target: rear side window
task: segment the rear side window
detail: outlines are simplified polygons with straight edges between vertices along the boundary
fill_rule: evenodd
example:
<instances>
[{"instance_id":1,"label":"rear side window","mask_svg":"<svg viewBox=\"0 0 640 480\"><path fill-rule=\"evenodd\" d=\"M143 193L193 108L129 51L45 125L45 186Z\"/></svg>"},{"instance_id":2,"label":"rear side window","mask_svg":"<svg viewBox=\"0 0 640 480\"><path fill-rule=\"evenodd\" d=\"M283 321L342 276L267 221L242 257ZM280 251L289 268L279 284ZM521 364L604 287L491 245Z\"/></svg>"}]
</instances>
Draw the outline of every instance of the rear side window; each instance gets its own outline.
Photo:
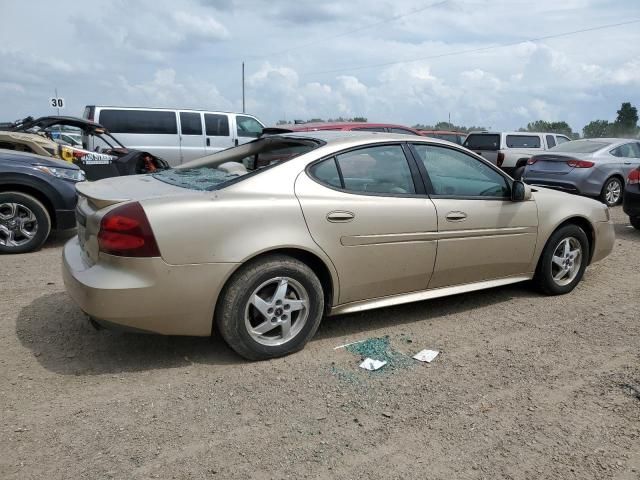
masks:
<instances>
[{"instance_id":1,"label":"rear side window","mask_svg":"<svg viewBox=\"0 0 640 480\"><path fill-rule=\"evenodd\" d=\"M401 145L387 145L358 149L338 155L335 159L329 159L315 166L310 173L321 182L333 186L340 187L348 191L369 194L414 194L416 190L408 163ZM338 171L340 184L338 185L334 177Z\"/></svg>"},{"instance_id":2,"label":"rear side window","mask_svg":"<svg viewBox=\"0 0 640 480\"><path fill-rule=\"evenodd\" d=\"M177 124L175 111L153 111L131 110L115 110L107 109L100 112L99 122L104 126L112 133L149 134L177 134Z\"/></svg>"},{"instance_id":3,"label":"rear side window","mask_svg":"<svg viewBox=\"0 0 640 480\"><path fill-rule=\"evenodd\" d=\"M506 144L508 148L540 148L541 146L540 137L536 136L528 135L506 135Z\"/></svg>"},{"instance_id":4,"label":"rear side window","mask_svg":"<svg viewBox=\"0 0 640 480\"><path fill-rule=\"evenodd\" d=\"M635 143L630 143L622 145L614 149L610 153L616 157L631 158L640 158L640 149L638 144L634 142Z\"/></svg>"},{"instance_id":5,"label":"rear side window","mask_svg":"<svg viewBox=\"0 0 640 480\"><path fill-rule=\"evenodd\" d=\"M546 139L548 148L552 148L557 144L553 135L546 135Z\"/></svg>"},{"instance_id":6,"label":"rear side window","mask_svg":"<svg viewBox=\"0 0 640 480\"><path fill-rule=\"evenodd\" d=\"M500 134L470 134L464 142L464 146L470 149L475 150L498 150L500 147Z\"/></svg>"},{"instance_id":7,"label":"rear side window","mask_svg":"<svg viewBox=\"0 0 640 480\"><path fill-rule=\"evenodd\" d=\"M228 116L223 114L205 114L205 120L206 136L229 136L229 125Z\"/></svg>"},{"instance_id":8,"label":"rear side window","mask_svg":"<svg viewBox=\"0 0 640 480\"><path fill-rule=\"evenodd\" d=\"M193 112L180 112L181 132L184 135L202 135L202 129L201 114Z\"/></svg>"},{"instance_id":9,"label":"rear side window","mask_svg":"<svg viewBox=\"0 0 640 480\"><path fill-rule=\"evenodd\" d=\"M259 137L262 133L263 127L258 121L251 117L236 115L237 131L237 135L240 137L250 137L255 138Z\"/></svg>"},{"instance_id":10,"label":"rear side window","mask_svg":"<svg viewBox=\"0 0 640 480\"><path fill-rule=\"evenodd\" d=\"M413 131L405 129L399 128L392 128L390 129L391 133L403 134L412 135L417 135Z\"/></svg>"},{"instance_id":11,"label":"rear side window","mask_svg":"<svg viewBox=\"0 0 640 480\"><path fill-rule=\"evenodd\" d=\"M362 131L381 132L386 132L386 129L383 127L362 127L353 129L355 131Z\"/></svg>"}]
</instances>

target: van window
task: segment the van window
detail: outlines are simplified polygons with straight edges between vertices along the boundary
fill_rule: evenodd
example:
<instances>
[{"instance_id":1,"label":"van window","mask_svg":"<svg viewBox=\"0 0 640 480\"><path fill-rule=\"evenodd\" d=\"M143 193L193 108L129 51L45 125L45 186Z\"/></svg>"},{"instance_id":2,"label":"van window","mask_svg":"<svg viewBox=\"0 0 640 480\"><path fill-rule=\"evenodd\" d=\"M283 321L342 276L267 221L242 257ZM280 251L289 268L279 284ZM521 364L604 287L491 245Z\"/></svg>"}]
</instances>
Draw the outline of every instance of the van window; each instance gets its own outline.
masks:
<instances>
[{"instance_id":1,"label":"van window","mask_svg":"<svg viewBox=\"0 0 640 480\"><path fill-rule=\"evenodd\" d=\"M100 112L99 122L112 133L151 134L177 134L177 124L175 112L169 111L118 110L105 109Z\"/></svg>"},{"instance_id":2,"label":"van window","mask_svg":"<svg viewBox=\"0 0 640 480\"><path fill-rule=\"evenodd\" d=\"M528 135L506 135L506 143L508 148L540 148L541 144L540 141L540 137L536 136Z\"/></svg>"},{"instance_id":3,"label":"van window","mask_svg":"<svg viewBox=\"0 0 640 480\"><path fill-rule=\"evenodd\" d=\"M240 137L251 137L255 138L259 137L262 133L263 127L258 121L251 117L238 115L236 116L237 130L237 135Z\"/></svg>"},{"instance_id":4,"label":"van window","mask_svg":"<svg viewBox=\"0 0 640 480\"><path fill-rule=\"evenodd\" d=\"M556 144L555 140L553 135L546 135L546 139L548 147L548 148L552 148L557 145Z\"/></svg>"},{"instance_id":5,"label":"van window","mask_svg":"<svg viewBox=\"0 0 640 480\"><path fill-rule=\"evenodd\" d=\"M180 112L181 133L184 135L202 135L202 128L201 117L200 113L192 112Z\"/></svg>"},{"instance_id":6,"label":"van window","mask_svg":"<svg viewBox=\"0 0 640 480\"><path fill-rule=\"evenodd\" d=\"M205 114L205 120L206 136L230 136L228 116L223 114Z\"/></svg>"}]
</instances>

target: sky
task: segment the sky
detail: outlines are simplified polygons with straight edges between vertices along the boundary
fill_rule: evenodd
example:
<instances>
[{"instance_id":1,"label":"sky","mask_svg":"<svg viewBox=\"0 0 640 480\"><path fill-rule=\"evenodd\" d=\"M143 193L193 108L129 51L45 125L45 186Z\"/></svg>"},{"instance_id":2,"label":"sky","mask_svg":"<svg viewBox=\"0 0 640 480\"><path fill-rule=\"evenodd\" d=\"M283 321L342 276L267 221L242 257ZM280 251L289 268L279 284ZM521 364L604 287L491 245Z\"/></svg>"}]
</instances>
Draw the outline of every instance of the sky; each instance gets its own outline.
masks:
<instances>
[{"instance_id":1,"label":"sky","mask_svg":"<svg viewBox=\"0 0 640 480\"><path fill-rule=\"evenodd\" d=\"M233 0L39 1L19 2L0 0L3 22L0 39L0 122L55 113L48 105L56 87L67 104L61 114L81 115L85 104L187 108L242 111L241 64L245 62L246 110L271 126L279 120L365 116L371 121L409 125L430 124L449 119L455 124L514 130L536 120L567 121L576 132L593 119L614 120L621 103L627 100L640 107L640 0L267 0ZM627 25L569 33L635 20Z\"/></svg>"}]
</instances>

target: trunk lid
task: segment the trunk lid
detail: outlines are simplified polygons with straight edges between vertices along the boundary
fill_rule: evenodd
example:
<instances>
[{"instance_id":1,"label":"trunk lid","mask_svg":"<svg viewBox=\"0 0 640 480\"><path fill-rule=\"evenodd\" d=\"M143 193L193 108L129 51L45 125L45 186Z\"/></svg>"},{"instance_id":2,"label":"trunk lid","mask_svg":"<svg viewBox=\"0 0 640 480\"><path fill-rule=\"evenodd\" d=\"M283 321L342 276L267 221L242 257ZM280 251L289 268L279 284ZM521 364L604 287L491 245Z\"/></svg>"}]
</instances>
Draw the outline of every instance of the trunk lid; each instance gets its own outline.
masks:
<instances>
[{"instance_id":1,"label":"trunk lid","mask_svg":"<svg viewBox=\"0 0 640 480\"><path fill-rule=\"evenodd\" d=\"M536 162L528 166L528 170L532 173L556 175L565 175L574 170L574 167L568 165L567 161L574 159L581 159L583 158L578 158L574 155L550 154L543 154L541 155L535 155L532 159Z\"/></svg>"}]
</instances>

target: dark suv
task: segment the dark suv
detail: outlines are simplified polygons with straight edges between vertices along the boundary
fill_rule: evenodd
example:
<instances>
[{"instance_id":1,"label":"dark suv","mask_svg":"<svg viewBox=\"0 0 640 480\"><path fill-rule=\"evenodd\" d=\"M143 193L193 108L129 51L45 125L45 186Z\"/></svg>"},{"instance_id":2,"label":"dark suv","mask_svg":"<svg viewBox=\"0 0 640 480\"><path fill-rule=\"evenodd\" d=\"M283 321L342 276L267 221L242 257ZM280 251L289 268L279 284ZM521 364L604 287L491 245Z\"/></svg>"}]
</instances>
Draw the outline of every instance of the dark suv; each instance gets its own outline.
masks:
<instances>
[{"instance_id":1,"label":"dark suv","mask_svg":"<svg viewBox=\"0 0 640 480\"><path fill-rule=\"evenodd\" d=\"M77 200L75 184L85 179L84 173L75 165L64 161L29 153L0 149L0 253L23 253L39 249L44 243L52 230L67 230L75 227L75 208Z\"/></svg>"}]
</instances>

